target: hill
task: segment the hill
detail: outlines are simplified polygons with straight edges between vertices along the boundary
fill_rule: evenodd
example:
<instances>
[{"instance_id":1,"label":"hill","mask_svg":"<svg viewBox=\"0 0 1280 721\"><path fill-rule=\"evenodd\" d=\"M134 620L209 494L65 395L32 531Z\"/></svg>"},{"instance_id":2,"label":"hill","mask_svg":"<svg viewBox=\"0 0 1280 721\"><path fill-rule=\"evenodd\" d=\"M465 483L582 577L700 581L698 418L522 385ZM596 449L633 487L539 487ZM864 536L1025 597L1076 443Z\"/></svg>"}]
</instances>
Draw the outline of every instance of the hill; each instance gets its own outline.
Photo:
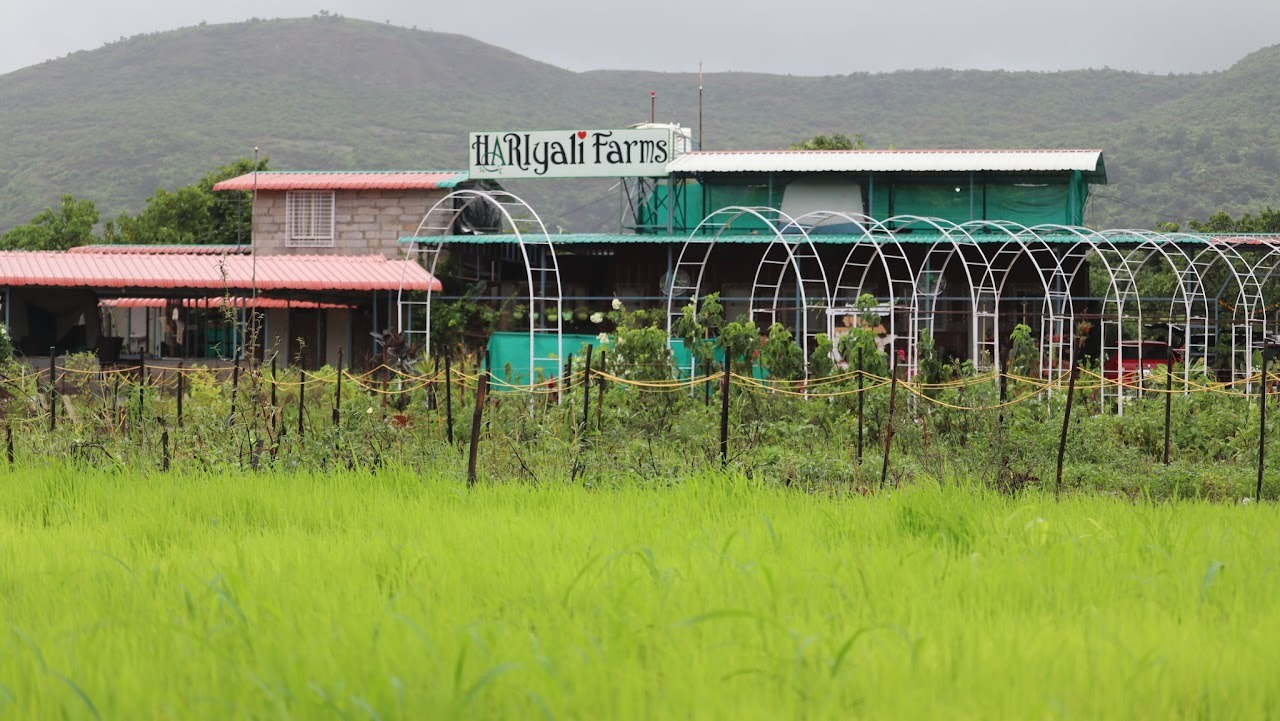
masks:
<instances>
[{"instance_id":1,"label":"hill","mask_svg":"<svg viewBox=\"0 0 1280 721\"><path fill-rule=\"evenodd\" d=\"M611 127L649 119L649 90L658 91L658 119L697 124L697 75L622 71L570 72L458 35L427 32L331 16L212 25L139 36L0 76L0 232L25 221L65 192L95 200L104 217L137 209L157 187L175 188L260 146L276 169L465 168L467 131L488 128ZM1222 73L1159 76L1109 70L1046 73L936 70L820 77L718 73L705 76L705 147L777 148L815 134L836 131L862 133L869 147L1098 147L1105 150L1112 184L1096 194L1089 221L1100 226L1152 226L1156 221L1280 203L1280 166L1273 123L1280 101L1270 89L1280 82L1279 46L1256 52ZM553 226L587 231L616 221L616 200L609 203L608 182L523 182L511 187L531 199Z\"/></svg>"}]
</instances>

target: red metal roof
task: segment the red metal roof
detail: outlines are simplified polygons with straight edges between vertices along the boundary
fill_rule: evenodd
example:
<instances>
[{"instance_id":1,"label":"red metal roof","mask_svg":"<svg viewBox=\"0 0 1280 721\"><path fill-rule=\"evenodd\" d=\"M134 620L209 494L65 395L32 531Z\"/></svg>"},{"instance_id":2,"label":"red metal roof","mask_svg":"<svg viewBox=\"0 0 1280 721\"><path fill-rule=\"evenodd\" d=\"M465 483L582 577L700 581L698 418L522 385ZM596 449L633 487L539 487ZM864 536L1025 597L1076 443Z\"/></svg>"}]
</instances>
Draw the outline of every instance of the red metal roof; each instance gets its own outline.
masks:
<instances>
[{"instance_id":1,"label":"red metal roof","mask_svg":"<svg viewBox=\"0 0 1280 721\"><path fill-rule=\"evenodd\" d=\"M159 244L155 245L141 244L94 244L69 248L66 252L75 253L149 255L203 255L248 254L252 251L249 245L196 244Z\"/></svg>"},{"instance_id":2,"label":"red metal roof","mask_svg":"<svg viewBox=\"0 0 1280 721\"><path fill-rule=\"evenodd\" d=\"M310 301L260 297L255 299L244 297L217 296L200 298L108 298L99 300L99 305L118 308L164 308L176 303L186 308L221 308L225 306L236 308L283 309L349 309L355 307L349 304L333 303L325 303Z\"/></svg>"},{"instance_id":3,"label":"red metal roof","mask_svg":"<svg viewBox=\"0 0 1280 721\"><path fill-rule=\"evenodd\" d=\"M0 251L0 286L22 286L159 289L244 290L256 287L259 291L347 291L442 290L442 285L421 266L408 260L391 261L380 255L346 256L299 255L295 256L258 256L235 255L220 256L198 255L64 253L51 251Z\"/></svg>"},{"instance_id":4,"label":"red metal roof","mask_svg":"<svg viewBox=\"0 0 1280 721\"><path fill-rule=\"evenodd\" d=\"M253 191L324 190L392 190L452 188L469 177L467 171L376 171L324 172L288 172L266 171L255 174L251 173L222 181L214 185L213 191Z\"/></svg>"}]
</instances>

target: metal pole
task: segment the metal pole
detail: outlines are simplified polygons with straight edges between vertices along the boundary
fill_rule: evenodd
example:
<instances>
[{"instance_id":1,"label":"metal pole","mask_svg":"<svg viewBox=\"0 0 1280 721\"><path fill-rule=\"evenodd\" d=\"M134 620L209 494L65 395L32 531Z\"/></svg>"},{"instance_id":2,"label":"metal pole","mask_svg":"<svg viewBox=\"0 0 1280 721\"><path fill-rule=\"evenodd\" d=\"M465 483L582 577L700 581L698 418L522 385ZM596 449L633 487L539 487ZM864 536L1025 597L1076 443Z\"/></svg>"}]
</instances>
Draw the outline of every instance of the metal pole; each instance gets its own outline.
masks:
<instances>
[{"instance_id":1,"label":"metal pole","mask_svg":"<svg viewBox=\"0 0 1280 721\"><path fill-rule=\"evenodd\" d=\"M467 477L467 487L474 486L477 481L477 472L476 468L479 438L483 419L483 411L486 393L488 385L489 372L480 372L478 383L469 450Z\"/></svg>"},{"instance_id":2,"label":"metal pole","mask_svg":"<svg viewBox=\"0 0 1280 721\"><path fill-rule=\"evenodd\" d=\"M140 426L143 424L144 412L145 390L147 375L147 369L145 363L145 352L139 355L139 367L138 422Z\"/></svg>"},{"instance_id":3,"label":"metal pole","mask_svg":"<svg viewBox=\"0 0 1280 721\"><path fill-rule=\"evenodd\" d=\"M450 445L454 445L453 418L451 396L451 374L450 357L447 351L444 356L445 371L446 419L447 440Z\"/></svg>"},{"instance_id":4,"label":"metal pole","mask_svg":"<svg viewBox=\"0 0 1280 721\"><path fill-rule=\"evenodd\" d=\"M343 348L339 345L337 356L337 378L334 405L332 412L332 422L335 427L339 425L340 419L341 396L343 371L342 367L343 355Z\"/></svg>"},{"instance_id":5,"label":"metal pole","mask_svg":"<svg viewBox=\"0 0 1280 721\"><path fill-rule=\"evenodd\" d=\"M891 358L891 391L889 403L885 443L882 465L882 470L879 487L883 488L886 483L890 457L891 443L894 432L893 423L896 400L896 392L898 383L897 360L892 348L890 348Z\"/></svg>"},{"instance_id":6,"label":"metal pole","mask_svg":"<svg viewBox=\"0 0 1280 721\"><path fill-rule=\"evenodd\" d=\"M236 353L234 360L231 394L231 407L230 424L234 425L236 418L236 409L240 371L240 356Z\"/></svg>"},{"instance_id":7,"label":"metal pole","mask_svg":"<svg viewBox=\"0 0 1280 721\"><path fill-rule=\"evenodd\" d=\"M597 382L597 393L598 393L596 410L597 428L598 433L602 428L602 412L605 387L607 382L605 378L601 377ZM606 372L606 350L602 349L600 356L600 369L602 373Z\"/></svg>"},{"instance_id":8,"label":"metal pole","mask_svg":"<svg viewBox=\"0 0 1280 721\"><path fill-rule=\"evenodd\" d=\"M1262 385L1260 396L1260 419L1259 442L1259 454L1257 480L1255 495L1255 501L1260 503L1262 490L1265 460L1266 438L1265 432L1266 416L1267 382L1268 360L1265 342L1263 346L1261 379Z\"/></svg>"},{"instance_id":9,"label":"metal pole","mask_svg":"<svg viewBox=\"0 0 1280 721\"><path fill-rule=\"evenodd\" d=\"M865 403L863 361L863 348L859 347L857 353L858 375L858 414L857 457L860 464L863 460L864 444L864 413Z\"/></svg>"},{"instance_id":10,"label":"metal pole","mask_svg":"<svg viewBox=\"0 0 1280 721\"><path fill-rule=\"evenodd\" d=\"M583 390L584 400L583 420L581 429L584 434L588 426L590 407L591 362L592 358L593 346L588 343L585 357Z\"/></svg>"},{"instance_id":11,"label":"metal pole","mask_svg":"<svg viewBox=\"0 0 1280 721\"><path fill-rule=\"evenodd\" d=\"M722 466L727 465L728 437L728 421L730 397L730 383L732 363L731 354L726 352L724 374L721 385L721 394L720 451Z\"/></svg>"},{"instance_id":12,"label":"metal pole","mask_svg":"<svg viewBox=\"0 0 1280 721\"><path fill-rule=\"evenodd\" d=\"M50 351L49 372L49 391L48 395L50 416L49 421L49 428L50 432L56 431L56 401L55 397L56 391L55 385L56 373L55 363L56 359L55 353L55 349L52 345L49 350Z\"/></svg>"},{"instance_id":13,"label":"metal pole","mask_svg":"<svg viewBox=\"0 0 1280 721\"><path fill-rule=\"evenodd\" d=\"M1173 384L1174 366L1172 349L1168 350L1167 357L1166 371L1167 373L1165 394L1164 443L1163 465L1168 466L1170 462L1171 436L1171 404Z\"/></svg>"},{"instance_id":14,"label":"metal pole","mask_svg":"<svg viewBox=\"0 0 1280 721\"><path fill-rule=\"evenodd\" d=\"M177 383L176 410L176 424L181 429L183 420L183 408L185 388L185 382L184 363L180 362L178 366Z\"/></svg>"},{"instance_id":15,"label":"metal pole","mask_svg":"<svg viewBox=\"0 0 1280 721\"><path fill-rule=\"evenodd\" d=\"M303 368L300 372L299 398L298 407L297 431L300 442L304 437L305 394L306 378L306 372Z\"/></svg>"},{"instance_id":16,"label":"metal pole","mask_svg":"<svg viewBox=\"0 0 1280 721\"><path fill-rule=\"evenodd\" d=\"M1062 428L1057 458L1055 489L1055 495L1060 494L1062 481L1064 458L1070 419L1073 405L1075 385L1078 374L1079 365L1073 365L1069 378L1067 403L1065 408Z\"/></svg>"}]
</instances>

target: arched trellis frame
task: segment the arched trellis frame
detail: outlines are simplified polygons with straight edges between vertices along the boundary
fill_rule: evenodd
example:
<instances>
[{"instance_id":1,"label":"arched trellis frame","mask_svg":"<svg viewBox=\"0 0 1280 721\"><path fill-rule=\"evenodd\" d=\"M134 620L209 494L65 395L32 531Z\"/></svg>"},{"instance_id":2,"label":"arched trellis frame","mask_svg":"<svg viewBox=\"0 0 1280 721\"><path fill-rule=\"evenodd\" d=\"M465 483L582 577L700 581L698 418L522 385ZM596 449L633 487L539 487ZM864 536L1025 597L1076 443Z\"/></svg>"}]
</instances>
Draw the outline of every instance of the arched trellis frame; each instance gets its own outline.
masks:
<instances>
[{"instance_id":1,"label":"arched trellis frame","mask_svg":"<svg viewBox=\"0 0 1280 721\"><path fill-rule=\"evenodd\" d=\"M919 332L926 329L936 338L935 323L941 291L940 284L952 262L959 261L968 292L970 329L969 356L978 367L1000 367L998 301L996 282L991 263L981 244L964 228L949 220L901 214L885 220L885 226L924 226L938 233L941 239L929 247L922 266L916 274L915 308L912 323L912 330L917 342L913 344L917 349Z\"/></svg>"},{"instance_id":2,"label":"arched trellis frame","mask_svg":"<svg viewBox=\"0 0 1280 721\"><path fill-rule=\"evenodd\" d=\"M820 232L823 225L830 223L855 226L861 231L850 247L837 277L832 296L832 307L828 314L828 332L834 336L836 318L856 313L855 305L858 298L870 292L869 281L882 278L886 289L884 302L888 324L886 331L893 344L904 351L907 358L907 374L913 374L918 366L916 334L911 331L916 303L916 277L905 249L888 228L878 221L862 214L822 211L808 214L798 220L802 223L811 222L813 232Z\"/></svg>"},{"instance_id":3,"label":"arched trellis frame","mask_svg":"<svg viewBox=\"0 0 1280 721\"><path fill-rule=\"evenodd\" d=\"M1239 251L1235 244L1211 239L1206 242L1202 237L1183 234L1170 234L1170 239L1186 241L1193 238L1205 246L1195 254L1194 260L1205 283L1214 277L1216 268L1225 267L1227 281L1212 301L1216 306L1215 313L1225 304L1231 313L1230 334L1230 368L1233 379L1250 378L1255 371L1253 356L1254 349L1265 349L1266 342L1265 301L1262 284L1255 272L1256 264L1248 261ZM1235 295L1231 302L1220 297L1233 283L1235 287ZM1215 324L1221 347L1222 322ZM1252 382L1246 382L1246 390L1252 391Z\"/></svg>"},{"instance_id":4,"label":"arched trellis frame","mask_svg":"<svg viewBox=\"0 0 1280 721\"><path fill-rule=\"evenodd\" d=\"M1074 363L1074 345L1071 341L1074 313L1069 280L1063 271L1062 260L1051 244L1022 225L1010 222L981 220L964 223L958 226L972 237L983 233L983 244L991 248L986 254L995 286L995 311L997 320L1010 291L1009 280L1018 264L1024 260L1030 264L1039 283L1041 309L1037 364L1042 375L1049 380L1057 377ZM1005 339L997 338L997 347Z\"/></svg>"},{"instance_id":5,"label":"arched trellis frame","mask_svg":"<svg viewBox=\"0 0 1280 721\"><path fill-rule=\"evenodd\" d=\"M831 305L829 287L821 260L807 233L791 218L775 208L731 206L716 211L705 218L692 232L683 244L667 289L667 333L670 344L675 342L672 333L682 312L676 305L677 298L688 294L691 302L696 304L699 300L708 262L715 247L734 235L734 223L741 221L764 225L764 232L773 235L758 264L753 283L749 309L753 319L763 319L766 327L777 320L782 290L789 275L794 274L798 308L797 340L802 350L806 372L811 348L811 340L818 330L813 316L825 314ZM682 284L677 278L687 278Z\"/></svg>"},{"instance_id":6,"label":"arched trellis frame","mask_svg":"<svg viewBox=\"0 0 1280 721\"><path fill-rule=\"evenodd\" d=\"M553 244L540 217L525 201L505 190L456 190L440 200L428 210L408 246L406 263L421 263L435 278L440 257L446 243L445 236L456 231L464 212L478 205L499 214L503 231L508 230L523 262L527 286L529 366L528 389L533 392L540 385L535 370L539 364L553 368L550 379L558 379L563 373L563 302L559 267ZM402 286L398 294L398 331L412 341L419 341L425 352L429 351L432 330L431 291L427 291L425 300L404 291L402 274ZM543 356L538 355L538 338L550 338L554 352Z\"/></svg>"}]
</instances>

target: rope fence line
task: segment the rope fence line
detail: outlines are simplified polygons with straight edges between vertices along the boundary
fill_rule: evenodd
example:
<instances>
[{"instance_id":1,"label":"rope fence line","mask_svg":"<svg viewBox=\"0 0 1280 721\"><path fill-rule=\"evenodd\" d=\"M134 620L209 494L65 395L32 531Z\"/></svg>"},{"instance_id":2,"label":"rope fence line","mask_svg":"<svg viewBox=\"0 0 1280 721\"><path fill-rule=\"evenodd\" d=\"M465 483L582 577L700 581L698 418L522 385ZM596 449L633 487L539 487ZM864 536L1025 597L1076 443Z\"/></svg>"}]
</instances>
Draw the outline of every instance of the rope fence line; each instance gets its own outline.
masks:
<instances>
[{"instance_id":1,"label":"rope fence line","mask_svg":"<svg viewBox=\"0 0 1280 721\"><path fill-rule=\"evenodd\" d=\"M1035 399L1050 391L1066 391L1069 373L1050 380L994 371L933 384L910 380L898 383L909 393L927 403L959 411L974 412L1003 409ZM422 391L447 380L443 371L419 375L396 367L382 365L357 374L346 370L308 373L305 381L265 377L260 366L256 366L257 378L240 382L289 391L309 384L315 389L339 382L339 375L355 390L371 395L402 396ZM1076 391L1087 393L1117 387L1140 394L1185 395L1209 393L1240 398L1257 398L1261 392L1262 373L1222 382L1207 382L1197 379L1177 379L1171 388L1162 382L1148 383L1134 373L1116 373L1080 368L1079 375L1089 381L1076 384ZM856 369L828 377L790 380L768 379L732 373L729 384L752 393L776 394L811 399L830 399L873 392L891 385L892 379ZM633 379L593 367L590 372L592 382L605 381L640 392L667 393L686 391L722 381L723 371L703 376L655 380ZM183 367L145 367L147 388L159 391L175 391L180 377L209 376L222 385L234 375L236 368ZM957 404L937 397L937 391L961 391L971 388L994 388L1002 376L1017 387L1032 387L1027 391L999 403L974 406ZM547 396L579 391L586 381L583 372L574 372L568 382L559 376L528 384L490 377L491 389ZM97 370L56 367L54 380L82 387L86 381L108 382L125 379L131 388L138 383L138 366ZM34 368L17 376L0 379L0 386L48 384L49 368ZM475 391L482 374L453 371L447 381L463 391ZM861 377L865 380L863 388L839 387ZM1268 383L1280 384L1280 374L1267 373ZM32 399L43 394L37 390ZM241 369L247 379L250 372Z\"/></svg>"}]
</instances>

